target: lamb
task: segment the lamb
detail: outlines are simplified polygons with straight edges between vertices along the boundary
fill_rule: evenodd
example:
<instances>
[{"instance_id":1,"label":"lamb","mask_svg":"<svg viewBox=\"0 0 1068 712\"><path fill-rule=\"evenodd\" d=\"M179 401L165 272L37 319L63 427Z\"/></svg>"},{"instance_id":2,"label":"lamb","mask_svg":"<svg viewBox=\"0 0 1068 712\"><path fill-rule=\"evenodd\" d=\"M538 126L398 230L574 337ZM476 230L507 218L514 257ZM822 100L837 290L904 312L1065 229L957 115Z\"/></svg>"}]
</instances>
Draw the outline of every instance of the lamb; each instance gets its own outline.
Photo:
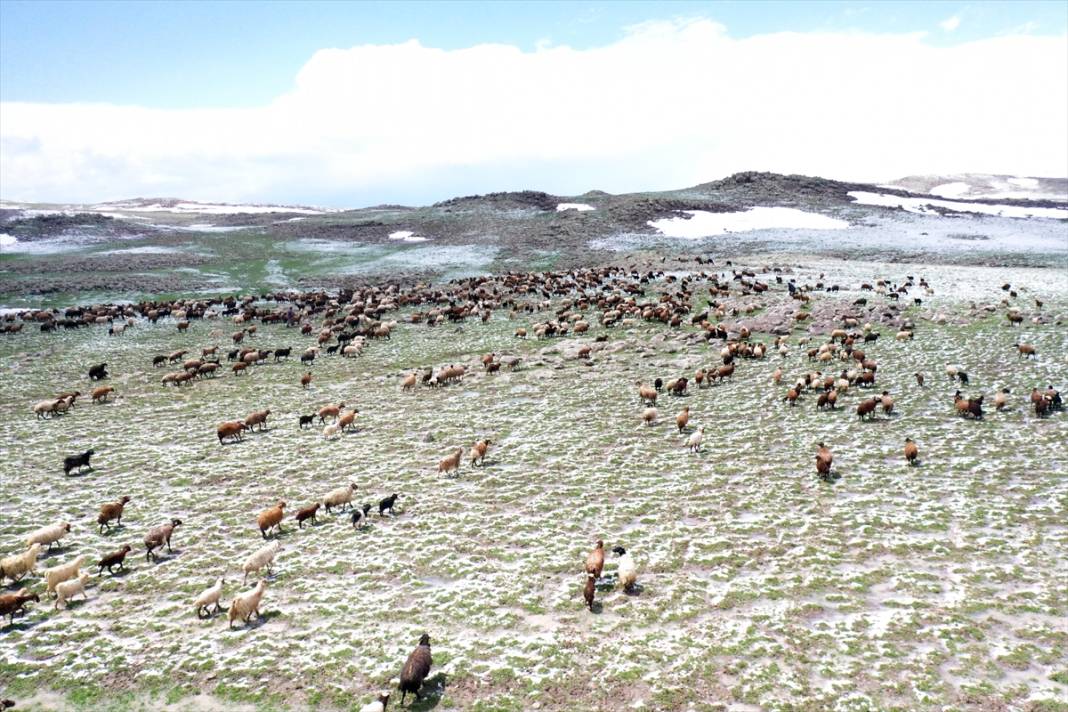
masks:
<instances>
[{"instance_id":1,"label":"lamb","mask_svg":"<svg viewBox=\"0 0 1068 712\"><path fill-rule=\"evenodd\" d=\"M321 503L317 502L309 506L298 510L294 518L298 523L298 527L302 529L305 521L310 519L314 523L317 521L316 516Z\"/></svg>"},{"instance_id":2,"label":"lamb","mask_svg":"<svg viewBox=\"0 0 1068 712\"><path fill-rule=\"evenodd\" d=\"M470 461L473 466L477 465L481 466L484 465L485 456L489 446L493 443L489 438L476 442L471 449L471 457Z\"/></svg>"},{"instance_id":3,"label":"lamb","mask_svg":"<svg viewBox=\"0 0 1068 712\"><path fill-rule=\"evenodd\" d=\"M90 459L95 452L93 448L81 454L66 457L63 464L65 475L70 475L71 470L77 469L80 473L83 467L89 467L91 470Z\"/></svg>"},{"instance_id":4,"label":"lamb","mask_svg":"<svg viewBox=\"0 0 1068 712\"><path fill-rule=\"evenodd\" d=\"M283 511L286 504L284 501L279 501L276 505L265 510L258 515L257 520L257 524L264 539L267 539L267 532L272 528L277 527L277 534L284 533L281 524L283 517Z\"/></svg>"},{"instance_id":5,"label":"lamb","mask_svg":"<svg viewBox=\"0 0 1068 712\"><path fill-rule=\"evenodd\" d=\"M658 415L658 410L654 407L648 407L643 410L642 419L646 426L650 426L655 425Z\"/></svg>"},{"instance_id":6,"label":"lamb","mask_svg":"<svg viewBox=\"0 0 1068 712\"><path fill-rule=\"evenodd\" d=\"M326 509L327 513L331 513L332 507L338 507L343 510L346 504L351 508L352 498L357 486L354 482L348 485L338 488L327 494L323 503Z\"/></svg>"},{"instance_id":7,"label":"lamb","mask_svg":"<svg viewBox=\"0 0 1068 712\"><path fill-rule=\"evenodd\" d=\"M381 500L378 505L380 516L383 516L386 511L389 511L392 516L394 513L394 506L398 495L396 492L391 495Z\"/></svg>"},{"instance_id":8,"label":"lamb","mask_svg":"<svg viewBox=\"0 0 1068 712\"><path fill-rule=\"evenodd\" d=\"M169 553L173 553L171 546L171 538L175 529L183 523L179 518L173 518L170 522L150 529L144 538L144 544L146 547L146 560L152 559L158 561L158 557L154 552L155 549L162 548L165 544Z\"/></svg>"},{"instance_id":9,"label":"lamb","mask_svg":"<svg viewBox=\"0 0 1068 712\"><path fill-rule=\"evenodd\" d=\"M31 601L36 602L40 602L40 597L36 594L23 589L14 593L8 593L0 594L0 617L5 615L9 616L9 623L13 624L14 617L23 610L26 604ZM9 707L14 705L6 705Z\"/></svg>"},{"instance_id":10,"label":"lamb","mask_svg":"<svg viewBox=\"0 0 1068 712\"><path fill-rule=\"evenodd\" d=\"M41 543L33 543L23 553L6 557L0 561L0 581L7 578L17 581L26 575L35 571L37 559L41 548Z\"/></svg>"},{"instance_id":11,"label":"lamb","mask_svg":"<svg viewBox=\"0 0 1068 712\"><path fill-rule=\"evenodd\" d=\"M122 548L105 556L97 563L99 576L106 567L110 573L114 574L114 567L118 566L119 570L125 570L124 561L126 556L133 548L129 545L124 545Z\"/></svg>"},{"instance_id":12,"label":"lamb","mask_svg":"<svg viewBox=\"0 0 1068 712\"><path fill-rule=\"evenodd\" d=\"M247 578L249 574L258 572L266 566L268 573L271 573L274 559L280 549L280 544L277 540L262 547L246 559L242 567L244 574L243 584L247 582Z\"/></svg>"},{"instance_id":13,"label":"lamb","mask_svg":"<svg viewBox=\"0 0 1068 712\"><path fill-rule=\"evenodd\" d=\"M79 575L80 569L87 559L87 555L81 555L66 563L45 570L44 577L46 584L46 592L54 594L56 586L60 583L67 581Z\"/></svg>"},{"instance_id":14,"label":"lamb","mask_svg":"<svg viewBox=\"0 0 1068 712\"><path fill-rule=\"evenodd\" d=\"M26 541L28 546L36 543L48 546L47 551L51 550L53 545L59 542L64 536L70 532L72 526L67 522L61 522L43 527L33 532L28 536Z\"/></svg>"},{"instance_id":15,"label":"lamb","mask_svg":"<svg viewBox=\"0 0 1068 712\"><path fill-rule=\"evenodd\" d=\"M458 448L453 454L440 460L438 464L438 472L447 474L454 469L458 472L461 457L463 453L463 448Z\"/></svg>"},{"instance_id":16,"label":"lamb","mask_svg":"<svg viewBox=\"0 0 1068 712\"><path fill-rule=\"evenodd\" d=\"M335 423L333 423L325 426L322 431L323 437L327 439L332 439L336 437L340 432L340 426Z\"/></svg>"},{"instance_id":17,"label":"lamb","mask_svg":"<svg viewBox=\"0 0 1068 712\"><path fill-rule=\"evenodd\" d=\"M368 514L371 508L371 504L365 504L360 508L352 508L351 523L353 528L362 527L366 525L368 520Z\"/></svg>"},{"instance_id":18,"label":"lamb","mask_svg":"<svg viewBox=\"0 0 1068 712\"><path fill-rule=\"evenodd\" d=\"M116 520L116 525L121 526L121 520L125 504L130 501L130 496L124 496L116 502L101 505L97 520L101 534L103 530L106 526L110 531L110 520Z\"/></svg>"},{"instance_id":19,"label":"lamb","mask_svg":"<svg viewBox=\"0 0 1068 712\"><path fill-rule=\"evenodd\" d=\"M592 613L596 590L595 585L595 578L593 574L587 573L583 591L583 596L587 607Z\"/></svg>"},{"instance_id":20,"label":"lamb","mask_svg":"<svg viewBox=\"0 0 1068 712\"><path fill-rule=\"evenodd\" d=\"M194 603L197 616L205 618L218 613L221 609L219 602L221 598L224 582L224 578L219 578L214 585L205 590L195 599ZM214 605L214 611L209 611L209 607Z\"/></svg>"},{"instance_id":21,"label":"lamb","mask_svg":"<svg viewBox=\"0 0 1068 712\"><path fill-rule=\"evenodd\" d=\"M267 420L270 414L270 409L263 409L265 410L255 411L249 414L244 421L245 425L249 431L252 431L256 425L259 425L261 431L267 429Z\"/></svg>"},{"instance_id":22,"label":"lamb","mask_svg":"<svg viewBox=\"0 0 1068 712\"><path fill-rule=\"evenodd\" d=\"M259 608L267 585L265 580L261 579L251 591L239 595L232 600L229 610L229 626L232 630L234 621L241 618L245 624L248 624L253 614L262 618Z\"/></svg>"},{"instance_id":23,"label":"lamb","mask_svg":"<svg viewBox=\"0 0 1068 712\"><path fill-rule=\"evenodd\" d=\"M73 597L80 593L87 600L87 594L84 587L90 578L89 572L81 572L78 577L58 583L55 587L56 598L54 607L57 611L63 603L63 607L67 607L67 601L73 599Z\"/></svg>"},{"instance_id":24,"label":"lamb","mask_svg":"<svg viewBox=\"0 0 1068 712\"><path fill-rule=\"evenodd\" d=\"M686 444L687 449L695 453L699 453L705 427L704 425L698 427L689 437Z\"/></svg>"}]
</instances>

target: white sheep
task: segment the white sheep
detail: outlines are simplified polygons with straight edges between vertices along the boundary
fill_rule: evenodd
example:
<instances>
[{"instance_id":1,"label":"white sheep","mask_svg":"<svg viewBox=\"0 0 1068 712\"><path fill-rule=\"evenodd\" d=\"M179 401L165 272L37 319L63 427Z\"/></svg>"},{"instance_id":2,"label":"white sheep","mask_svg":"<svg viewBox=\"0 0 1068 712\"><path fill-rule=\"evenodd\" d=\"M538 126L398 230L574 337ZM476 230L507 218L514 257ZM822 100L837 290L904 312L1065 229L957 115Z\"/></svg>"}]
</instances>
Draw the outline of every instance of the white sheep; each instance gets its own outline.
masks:
<instances>
[{"instance_id":1,"label":"white sheep","mask_svg":"<svg viewBox=\"0 0 1068 712\"><path fill-rule=\"evenodd\" d=\"M381 692L375 700L367 704L360 708L360 712L384 712L391 694L387 692Z\"/></svg>"},{"instance_id":2,"label":"white sheep","mask_svg":"<svg viewBox=\"0 0 1068 712\"><path fill-rule=\"evenodd\" d=\"M701 443L702 443L705 426L701 425L689 437L686 444L687 448L695 453L699 452Z\"/></svg>"},{"instance_id":3,"label":"white sheep","mask_svg":"<svg viewBox=\"0 0 1068 712\"><path fill-rule=\"evenodd\" d=\"M50 400L40 401L33 406L33 411L39 420L49 414L54 414L56 405L59 401L54 399Z\"/></svg>"},{"instance_id":4,"label":"white sheep","mask_svg":"<svg viewBox=\"0 0 1068 712\"><path fill-rule=\"evenodd\" d=\"M67 607L66 602L71 599L80 592L86 600L88 598L84 587L90 578L89 572L81 572L78 577L58 583L55 587L56 599L54 607L57 611L62 603L64 608Z\"/></svg>"},{"instance_id":5,"label":"white sheep","mask_svg":"<svg viewBox=\"0 0 1068 712\"><path fill-rule=\"evenodd\" d=\"M351 508L351 504L354 493L358 486L354 483L335 489L328 494L324 499L324 505L328 514L332 507L340 507L342 510L346 504Z\"/></svg>"},{"instance_id":6,"label":"white sheep","mask_svg":"<svg viewBox=\"0 0 1068 712\"><path fill-rule=\"evenodd\" d=\"M44 575L47 593L55 593L56 584L63 582L78 576L81 566L86 562L87 555L81 555L66 563L45 570Z\"/></svg>"},{"instance_id":7,"label":"white sheep","mask_svg":"<svg viewBox=\"0 0 1068 712\"><path fill-rule=\"evenodd\" d=\"M253 614L262 617L259 608L261 601L267 585L266 581L261 579L251 591L239 595L232 600L229 610L229 627L233 628L233 622L240 617L247 624Z\"/></svg>"},{"instance_id":8,"label":"white sheep","mask_svg":"<svg viewBox=\"0 0 1068 712\"><path fill-rule=\"evenodd\" d=\"M242 567L244 574L243 583L247 583L247 578L250 573L259 572L262 568L266 567L269 574L272 570L273 561L280 548L280 543L276 540L259 549L246 560Z\"/></svg>"},{"instance_id":9,"label":"white sheep","mask_svg":"<svg viewBox=\"0 0 1068 712\"><path fill-rule=\"evenodd\" d=\"M203 610L207 615L204 617L209 617L213 613L207 609L214 604L214 613L218 613L221 609L219 603L223 588L224 582L224 578L219 578L215 584L201 593L195 601L196 612L199 618Z\"/></svg>"},{"instance_id":10,"label":"white sheep","mask_svg":"<svg viewBox=\"0 0 1068 712\"><path fill-rule=\"evenodd\" d=\"M324 427L322 433L324 438L328 439L332 439L336 437L340 432L340 426L335 423L329 424Z\"/></svg>"},{"instance_id":11,"label":"white sheep","mask_svg":"<svg viewBox=\"0 0 1068 712\"><path fill-rule=\"evenodd\" d=\"M16 581L25 575L34 571L36 567L37 558L41 547L41 543L34 543L23 553L6 557L0 561L0 582L6 577Z\"/></svg>"},{"instance_id":12,"label":"white sheep","mask_svg":"<svg viewBox=\"0 0 1068 712\"><path fill-rule=\"evenodd\" d=\"M49 551L53 545L61 540L66 534L70 532L71 526L68 522L59 522L54 524L43 527L30 534L26 541L28 545L38 544L47 545Z\"/></svg>"}]
</instances>

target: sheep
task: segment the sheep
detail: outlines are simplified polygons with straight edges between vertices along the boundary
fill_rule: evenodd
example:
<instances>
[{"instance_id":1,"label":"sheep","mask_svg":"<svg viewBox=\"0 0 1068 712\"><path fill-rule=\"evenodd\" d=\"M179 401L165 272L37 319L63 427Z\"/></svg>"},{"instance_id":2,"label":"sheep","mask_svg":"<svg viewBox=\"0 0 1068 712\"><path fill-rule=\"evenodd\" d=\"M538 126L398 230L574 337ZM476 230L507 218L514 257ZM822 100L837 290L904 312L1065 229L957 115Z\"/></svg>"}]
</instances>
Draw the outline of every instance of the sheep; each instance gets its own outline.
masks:
<instances>
[{"instance_id":1,"label":"sheep","mask_svg":"<svg viewBox=\"0 0 1068 712\"><path fill-rule=\"evenodd\" d=\"M335 423L326 425L323 429L322 432L323 437L327 439L332 439L336 437L340 432L340 427Z\"/></svg>"},{"instance_id":2,"label":"sheep","mask_svg":"<svg viewBox=\"0 0 1068 712\"><path fill-rule=\"evenodd\" d=\"M353 528L362 527L366 525L368 521L368 514L371 508L371 505L366 503L359 508L353 508L351 515L351 524Z\"/></svg>"},{"instance_id":3,"label":"sheep","mask_svg":"<svg viewBox=\"0 0 1068 712\"><path fill-rule=\"evenodd\" d=\"M109 377L109 375L106 369L107 363L101 363L90 368L88 374L90 380L102 380Z\"/></svg>"},{"instance_id":4,"label":"sheep","mask_svg":"<svg viewBox=\"0 0 1068 712\"><path fill-rule=\"evenodd\" d=\"M881 395L880 403L884 412L887 416L891 416L894 406L894 399L890 396L889 392L884 390Z\"/></svg>"},{"instance_id":5,"label":"sheep","mask_svg":"<svg viewBox=\"0 0 1068 712\"><path fill-rule=\"evenodd\" d=\"M276 540L262 547L247 558L242 567L244 575L243 584L247 582L247 578L249 574L259 572L262 568L266 567L269 574L273 571L273 561L280 549L280 543Z\"/></svg>"},{"instance_id":6,"label":"sheep","mask_svg":"<svg viewBox=\"0 0 1068 712\"><path fill-rule=\"evenodd\" d=\"M312 380L312 372L307 372L300 378L301 387L307 390Z\"/></svg>"},{"instance_id":7,"label":"sheep","mask_svg":"<svg viewBox=\"0 0 1068 712\"><path fill-rule=\"evenodd\" d=\"M381 692L374 701L368 703L360 708L360 712L385 712L390 696L390 694L386 692Z\"/></svg>"},{"instance_id":8,"label":"sheep","mask_svg":"<svg viewBox=\"0 0 1068 712\"><path fill-rule=\"evenodd\" d=\"M276 527L278 534L284 533L281 524L286 503L280 500L277 504L261 512L257 517L257 524L264 539L267 539L267 532L272 528Z\"/></svg>"},{"instance_id":9,"label":"sheep","mask_svg":"<svg viewBox=\"0 0 1068 712\"><path fill-rule=\"evenodd\" d=\"M478 441L472 446L470 456L470 462L472 466L478 465L480 466L484 465L485 456L489 446L493 443L489 438Z\"/></svg>"},{"instance_id":10,"label":"sheep","mask_svg":"<svg viewBox=\"0 0 1068 712\"><path fill-rule=\"evenodd\" d=\"M1015 343L1014 346L1018 351L1019 355L1025 358L1037 359L1037 352L1034 346L1026 343Z\"/></svg>"},{"instance_id":11,"label":"sheep","mask_svg":"<svg viewBox=\"0 0 1068 712\"><path fill-rule=\"evenodd\" d=\"M689 410L689 406L685 406L676 416L676 424L680 435L683 433L689 421L690 415Z\"/></svg>"},{"instance_id":12,"label":"sheep","mask_svg":"<svg viewBox=\"0 0 1068 712\"><path fill-rule=\"evenodd\" d=\"M17 581L26 575L35 571L37 559L42 546L40 543L32 543L23 553L6 557L0 560L0 581L7 578Z\"/></svg>"},{"instance_id":13,"label":"sheep","mask_svg":"<svg viewBox=\"0 0 1068 712\"><path fill-rule=\"evenodd\" d=\"M171 540L174 530L183 523L179 518L174 518L169 522L151 529L146 534L143 541L146 548L146 561L150 559L158 561L158 556L153 552L158 548L162 548L165 544L169 553L173 553L171 546Z\"/></svg>"},{"instance_id":14,"label":"sheep","mask_svg":"<svg viewBox=\"0 0 1068 712\"><path fill-rule=\"evenodd\" d=\"M818 476L822 479L829 479L831 475L831 468L833 461L833 455L823 442L819 442L817 446L818 450L816 457L816 467Z\"/></svg>"},{"instance_id":15,"label":"sheep","mask_svg":"<svg viewBox=\"0 0 1068 712\"><path fill-rule=\"evenodd\" d=\"M80 569L88 557L83 554L68 562L45 570L44 575L44 579L46 583L46 592L54 595L56 585L60 583L71 579L78 576Z\"/></svg>"},{"instance_id":16,"label":"sheep","mask_svg":"<svg viewBox=\"0 0 1068 712\"><path fill-rule=\"evenodd\" d=\"M687 440L686 445L687 449L695 453L698 453L703 440L703 434L706 426L701 425L691 434Z\"/></svg>"},{"instance_id":17,"label":"sheep","mask_svg":"<svg viewBox=\"0 0 1068 712\"><path fill-rule=\"evenodd\" d=\"M130 496L124 496L119 500L112 503L108 503L101 505L97 520L100 533L103 533L104 528L111 528L110 521L114 519L117 526L121 526L121 520L123 513L125 504L130 501Z\"/></svg>"},{"instance_id":18,"label":"sheep","mask_svg":"<svg viewBox=\"0 0 1068 712\"><path fill-rule=\"evenodd\" d=\"M458 474L461 457L463 453L463 448L457 448L453 454L440 460L438 464L438 472L447 474L451 471L456 470Z\"/></svg>"},{"instance_id":19,"label":"sheep","mask_svg":"<svg viewBox=\"0 0 1068 712\"><path fill-rule=\"evenodd\" d=\"M21 590L14 593L8 593L0 594L0 617L5 616L9 616L9 623L13 625L14 617L19 613L24 612L25 605L31 601L36 602L40 601L39 595L25 590ZM8 708L14 705L7 705Z\"/></svg>"},{"instance_id":20,"label":"sheep","mask_svg":"<svg viewBox=\"0 0 1068 712\"><path fill-rule=\"evenodd\" d=\"M254 614L259 618L263 618L259 609L267 584L262 578L251 591L236 596L232 601L229 610L229 628L233 628L234 621L241 618L246 625Z\"/></svg>"},{"instance_id":21,"label":"sheep","mask_svg":"<svg viewBox=\"0 0 1068 712\"><path fill-rule=\"evenodd\" d=\"M245 426L250 432L253 431L256 425L260 425L260 430L262 431L267 429L267 420L270 414L270 408L258 411L254 411L247 416L244 422Z\"/></svg>"},{"instance_id":22,"label":"sheep","mask_svg":"<svg viewBox=\"0 0 1068 712\"><path fill-rule=\"evenodd\" d=\"M80 473L83 467L88 467L93 470L90 464L90 458L96 452L92 449L78 455L65 457L63 466L65 475L69 476L72 469L77 469Z\"/></svg>"},{"instance_id":23,"label":"sheep","mask_svg":"<svg viewBox=\"0 0 1068 712\"><path fill-rule=\"evenodd\" d=\"M55 587L56 598L53 609L58 610L61 603L66 609L68 600L70 600L79 593L86 599L88 598L84 587L90 578L89 572L81 572L78 577L58 583Z\"/></svg>"},{"instance_id":24,"label":"sheep","mask_svg":"<svg viewBox=\"0 0 1068 712\"><path fill-rule=\"evenodd\" d=\"M646 426L651 426L655 425L658 415L658 410L654 407L646 407L642 413L642 419Z\"/></svg>"},{"instance_id":25,"label":"sheep","mask_svg":"<svg viewBox=\"0 0 1068 712\"><path fill-rule=\"evenodd\" d=\"M636 584L637 572L637 566L630 554L629 555L623 546L617 546L612 549L619 557L617 578L619 582L623 587L624 591L628 593L632 592Z\"/></svg>"},{"instance_id":26,"label":"sheep","mask_svg":"<svg viewBox=\"0 0 1068 712\"><path fill-rule=\"evenodd\" d=\"M91 393L91 398L94 403L102 403L107 402L109 395L114 392L114 388L110 386L102 386L94 389Z\"/></svg>"},{"instance_id":27,"label":"sheep","mask_svg":"<svg viewBox=\"0 0 1068 712\"><path fill-rule=\"evenodd\" d=\"M308 426L312 425L315 417L314 415L300 415L298 421L298 425L299 429L303 429L307 424Z\"/></svg>"},{"instance_id":28,"label":"sheep","mask_svg":"<svg viewBox=\"0 0 1068 712\"><path fill-rule=\"evenodd\" d=\"M856 410L857 415L862 421L867 416L869 416L869 420L875 420L875 412L879 401L875 398L871 398L863 401L858 404Z\"/></svg>"},{"instance_id":29,"label":"sheep","mask_svg":"<svg viewBox=\"0 0 1068 712\"><path fill-rule=\"evenodd\" d=\"M919 387L924 387L925 379L924 374L919 372L915 372L914 376Z\"/></svg>"},{"instance_id":30,"label":"sheep","mask_svg":"<svg viewBox=\"0 0 1068 712\"><path fill-rule=\"evenodd\" d=\"M640 380L635 383L638 387L639 397L641 403L646 403L649 405L655 405L658 393L656 388L652 388L643 384Z\"/></svg>"},{"instance_id":31,"label":"sheep","mask_svg":"<svg viewBox=\"0 0 1068 712\"><path fill-rule=\"evenodd\" d=\"M294 518L298 523L298 527L302 529L305 521L310 519L314 523L317 521L316 516L319 508L321 505L317 502L309 506L298 510L294 517Z\"/></svg>"},{"instance_id":32,"label":"sheep","mask_svg":"<svg viewBox=\"0 0 1068 712\"><path fill-rule=\"evenodd\" d=\"M388 497L381 499L378 506L380 517L388 510L392 517L394 514L394 506L398 497L398 493L393 493Z\"/></svg>"},{"instance_id":33,"label":"sheep","mask_svg":"<svg viewBox=\"0 0 1068 712\"><path fill-rule=\"evenodd\" d=\"M221 598L224 582L224 578L219 578L214 585L210 587L197 596L194 602L195 610L198 618L206 618L218 613L221 609L219 602ZM210 612L209 607L214 605L214 610Z\"/></svg>"},{"instance_id":34,"label":"sheep","mask_svg":"<svg viewBox=\"0 0 1068 712\"><path fill-rule=\"evenodd\" d=\"M413 372L403 379L401 386L401 390L406 391L410 390L414 388L417 382L418 374Z\"/></svg>"},{"instance_id":35,"label":"sheep","mask_svg":"<svg viewBox=\"0 0 1068 712\"><path fill-rule=\"evenodd\" d=\"M429 634L423 633L418 645L409 656L401 672L399 687L402 693L401 705L403 705L406 695L410 692L414 694L417 700L421 699L420 689L432 666L432 660Z\"/></svg>"},{"instance_id":36,"label":"sheep","mask_svg":"<svg viewBox=\"0 0 1068 712\"><path fill-rule=\"evenodd\" d=\"M918 463L918 447L910 437L905 439L904 454L906 461L909 466L916 466Z\"/></svg>"},{"instance_id":37,"label":"sheep","mask_svg":"<svg viewBox=\"0 0 1068 712\"><path fill-rule=\"evenodd\" d=\"M1010 392L1009 388L1003 388L1001 391L995 394L994 402L996 411L1003 411L1007 406L1008 399L1007 397Z\"/></svg>"},{"instance_id":38,"label":"sheep","mask_svg":"<svg viewBox=\"0 0 1068 712\"><path fill-rule=\"evenodd\" d=\"M326 417L331 417L336 421L339 416L340 410L345 407L345 403L341 403L337 404L329 404L323 407L318 411L319 421L320 425L324 423Z\"/></svg>"},{"instance_id":39,"label":"sheep","mask_svg":"<svg viewBox=\"0 0 1068 712\"><path fill-rule=\"evenodd\" d=\"M587 607L592 613L595 596L596 587L595 586L595 576L587 572L583 590L583 596Z\"/></svg>"},{"instance_id":40,"label":"sheep","mask_svg":"<svg viewBox=\"0 0 1068 712\"><path fill-rule=\"evenodd\" d=\"M340 431L344 431L348 428L354 428L354 424L355 418L359 413L358 409L355 408L339 413L338 419L336 423L340 430Z\"/></svg>"},{"instance_id":41,"label":"sheep","mask_svg":"<svg viewBox=\"0 0 1068 712\"><path fill-rule=\"evenodd\" d=\"M49 415L55 415L56 411L56 405L59 401L59 399L48 400L40 401L33 406L33 411L36 415L37 419L42 419Z\"/></svg>"},{"instance_id":42,"label":"sheep","mask_svg":"<svg viewBox=\"0 0 1068 712\"><path fill-rule=\"evenodd\" d=\"M225 438L231 438L231 442L238 442L243 440L243 431L252 429L242 421L236 420L234 421L227 421L221 424L217 428L217 436L222 446Z\"/></svg>"},{"instance_id":43,"label":"sheep","mask_svg":"<svg viewBox=\"0 0 1068 712\"><path fill-rule=\"evenodd\" d=\"M331 513L332 507L338 507L343 510L346 504L351 508L352 498L357 486L354 482L350 484L336 489L327 494L323 503L326 509L327 513Z\"/></svg>"},{"instance_id":44,"label":"sheep","mask_svg":"<svg viewBox=\"0 0 1068 712\"><path fill-rule=\"evenodd\" d=\"M67 522L61 522L46 526L34 531L27 537L26 542L28 546L35 544L47 545L46 551L50 551L53 545L59 542L64 536L70 532L72 526Z\"/></svg>"},{"instance_id":45,"label":"sheep","mask_svg":"<svg viewBox=\"0 0 1068 712\"><path fill-rule=\"evenodd\" d=\"M588 555L585 564L585 570L587 574L591 574L597 579L601 578L605 559L604 544L603 540L598 540L594 549Z\"/></svg>"},{"instance_id":46,"label":"sheep","mask_svg":"<svg viewBox=\"0 0 1068 712\"><path fill-rule=\"evenodd\" d=\"M126 555L133 549L128 543L121 548L105 556L97 562L98 570L98 575L102 575L103 570L107 568L110 573L114 574L114 567L118 567L120 571L125 569L124 563Z\"/></svg>"}]
</instances>

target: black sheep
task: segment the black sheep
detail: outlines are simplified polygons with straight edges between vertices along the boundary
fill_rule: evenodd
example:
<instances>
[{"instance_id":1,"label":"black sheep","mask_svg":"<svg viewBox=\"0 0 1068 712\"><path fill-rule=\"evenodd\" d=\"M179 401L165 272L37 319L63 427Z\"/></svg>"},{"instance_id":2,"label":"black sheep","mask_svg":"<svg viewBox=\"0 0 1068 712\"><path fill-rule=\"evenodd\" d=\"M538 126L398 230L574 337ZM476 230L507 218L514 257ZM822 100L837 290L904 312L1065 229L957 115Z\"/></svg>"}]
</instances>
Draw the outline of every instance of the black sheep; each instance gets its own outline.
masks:
<instances>
[{"instance_id":1,"label":"black sheep","mask_svg":"<svg viewBox=\"0 0 1068 712\"><path fill-rule=\"evenodd\" d=\"M114 567L118 566L119 570L124 570L124 560L126 556L133 548L129 544L101 559L97 564L99 568L98 574L101 574L106 567L110 573L114 574Z\"/></svg>"},{"instance_id":2,"label":"black sheep","mask_svg":"<svg viewBox=\"0 0 1068 712\"><path fill-rule=\"evenodd\" d=\"M299 428L302 429L307 425L312 425L314 420L315 416L314 414L312 415L303 415L299 416Z\"/></svg>"},{"instance_id":3,"label":"black sheep","mask_svg":"<svg viewBox=\"0 0 1068 712\"><path fill-rule=\"evenodd\" d=\"M89 378L92 380L102 380L109 377L106 369L107 363L101 363L90 368L88 374Z\"/></svg>"},{"instance_id":4,"label":"black sheep","mask_svg":"<svg viewBox=\"0 0 1068 712\"><path fill-rule=\"evenodd\" d=\"M385 511L389 511L391 515L395 514L393 508L398 496L397 492L392 494L392 495L381 500L378 506L379 510L380 516L384 515Z\"/></svg>"},{"instance_id":5,"label":"black sheep","mask_svg":"<svg viewBox=\"0 0 1068 712\"><path fill-rule=\"evenodd\" d=\"M279 348L274 351L274 359L277 363L277 361L282 358L288 358L291 352L291 348Z\"/></svg>"},{"instance_id":6,"label":"black sheep","mask_svg":"<svg viewBox=\"0 0 1068 712\"><path fill-rule=\"evenodd\" d=\"M361 526L367 522L367 517L372 505L368 504L364 504L360 509L353 508L351 516L351 523L354 528Z\"/></svg>"},{"instance_id":7,"label":"black sheep","mask_svg":"<svg viewBox=\"0 0 1068 712\"><path fill-rule=\"evenodd\" d=\"M94 450L90 449L83 453L78 455L68 456L64 459L64 467L65 475L69 475L72 470L77 468L80 472L83 467L88 467L92 469L90 462L90 457L94 454Z\"/></svg>"}]
</instances>

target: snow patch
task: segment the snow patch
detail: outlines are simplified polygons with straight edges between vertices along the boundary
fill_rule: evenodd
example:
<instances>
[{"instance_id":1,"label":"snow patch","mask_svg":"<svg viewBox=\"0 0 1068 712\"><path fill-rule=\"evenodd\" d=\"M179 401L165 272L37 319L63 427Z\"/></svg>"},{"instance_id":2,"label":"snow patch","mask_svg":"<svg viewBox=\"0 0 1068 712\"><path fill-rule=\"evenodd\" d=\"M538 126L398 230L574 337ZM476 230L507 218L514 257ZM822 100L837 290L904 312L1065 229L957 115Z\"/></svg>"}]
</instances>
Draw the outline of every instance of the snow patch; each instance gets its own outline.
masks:
<instances>
[{"instance_id":1,"label":"snow patch","mask_svg":"<svg viewBox=\"0 0 1068 712\"><path fill-rule=\"evenodd\" d=\"M415 235L415 232L404 230L402 231L397 231L389 234L389 240L397 240L407 242L423 242L428 240L428 238Z\"/></svg>"},{"instance_id":2,"label":"snow patch","mask_svg":"<svg viewBox=\"0 0 1068 712\"><path fill-rule=\"evenodd\" d=\"M581 203L561 203L556 206L556 211L560 212L568 210L574 210L579 212L594 211L596 208L590 205Z\"/></svg>"},{"instance_id":3,"label":"snow patch","mask_svg":"<svg viewBox=\"0 0 1068 712\"><path fill-rule=\"evenodd\" d=\"M11 246L17 244L18 242L17 238L7 233L0 233L0 247L7 246Z\"/></svg>"},{"instance_id":4,"label":"snow patch","mask_svg":"<svg viewBox=\"0 0 1068 712\"><path fill-rule=\"evenodd\" d=\"M946 198L958 198L966 196L971 190L971 186L963 182L951 182L934 187L930 190L930 194Z\"/></svg>"},{"instance_id":5,"label":"snow patch","mask_svg":"<svg viewBox=\"0 0 1068 712\"><path fill-rule=\"evenodd\" d=\"M693 217L687 218L665 218L647 223L668 237L685 238L697 238L735 232L769 229L813 229L836 230L845 229L850 226L846 221L822 215L785 207L756 207L743 212L717 213L697 210L685 212Z\"/></svg>"},{"instance_id":6,"label":"snow patch","mask_svg":"<svg viewBox=\"0 0 1068 712\"><path fill-rule=\"evenodd\" d=\"M905 198L896 196L860 191L852 191L847 194L859 204L887 207L898 207L910 212L921 214L938 213L934 208L942 208L957 211L1012 218L1035 218L1068 219L1068 209L995 205L922 198Z\"/></svg>"},{"instance_id":7,"label":"snow patch","mask_svg":"<svg viewBox=\"0 0 1068 712\"><path fill-rule=\"evenodd\" d=\"M295 213L311 215L317 215L336 211L325 209L271 205L216 204L189 202L182 202L167 206L157 203L145 205L141 204L117 202L94 206L91 208L97 211L112 210L119 210L131 212L162 212L223 215L249 213L256 214L283 213Z\"/></svg>"}]
</instances>

